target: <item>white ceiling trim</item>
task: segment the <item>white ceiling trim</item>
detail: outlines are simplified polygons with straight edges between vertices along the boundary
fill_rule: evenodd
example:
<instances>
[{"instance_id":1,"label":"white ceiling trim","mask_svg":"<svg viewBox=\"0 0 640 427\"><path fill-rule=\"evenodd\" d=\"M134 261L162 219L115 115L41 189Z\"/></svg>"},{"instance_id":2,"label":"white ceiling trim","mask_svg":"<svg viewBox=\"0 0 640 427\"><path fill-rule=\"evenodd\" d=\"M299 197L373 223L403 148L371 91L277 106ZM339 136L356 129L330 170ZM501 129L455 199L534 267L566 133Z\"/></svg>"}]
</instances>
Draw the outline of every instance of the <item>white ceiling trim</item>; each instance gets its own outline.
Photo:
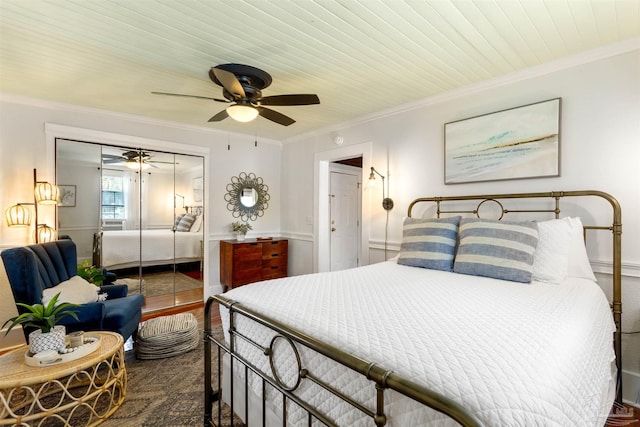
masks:
<instances>
[{"instance_id":1,"label":"white ceiling trim","mask_svg":"<svg viewBox=\"0 0 640 427\"><path fill-rule=\"evenodd\" d=\"M250 134L226 131L182 123L162 120L148 117L125 113L116 112L89 107L85 107L23 96L19 95L0 93L0 102L5 102L47 109L59 110L71 113L83 113L99 115L106 115L120 120L129 121L151 125L166 127L178 130L203 133L209 135L215 135L225 139L212 142L228 144L229 138L249 139L254 140L256 136ZM282 147L282 142L275 140L258 136L259 142L278 146ZM129 138L138 138L133 136L129 136Z\"/></svg>"},{"instance_id":2,"label":"white ceiling trim","mask_svg":"<svg viewBox=\"0 0 640 427\"><path fill-rule=\"evenodd\" d=\"M520 81L545 75L634 51L640 50L640 37L635 37L627 40L578 54L524 70L511 73L507 75L472 84L423 99L374 113L291 137L283 140L285 144L309 139L322 134L339 131L343 129L422 108L428 106L464 97L487 90L515 83Z\"/></svg>"}]
</instances>

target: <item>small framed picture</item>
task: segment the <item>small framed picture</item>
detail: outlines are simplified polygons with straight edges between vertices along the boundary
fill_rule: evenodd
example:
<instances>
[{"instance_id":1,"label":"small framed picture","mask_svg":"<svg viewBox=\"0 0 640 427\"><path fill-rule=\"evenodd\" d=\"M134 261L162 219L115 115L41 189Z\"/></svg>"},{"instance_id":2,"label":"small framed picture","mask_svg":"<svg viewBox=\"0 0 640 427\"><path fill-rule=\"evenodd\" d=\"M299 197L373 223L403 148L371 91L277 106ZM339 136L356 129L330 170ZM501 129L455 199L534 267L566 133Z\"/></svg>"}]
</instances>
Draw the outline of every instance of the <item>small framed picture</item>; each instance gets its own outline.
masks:
<instances>
[{"instance_id":1,"label":"small framed picture","mask_svg":"<svg viewBox=\"0 0 640 427\"><path fill-rule=\"evenodd\" d=\"M60 201L58 206L63 207L76 207L76 185L58 185L60 192Z\"/></svg>"},{"instance_id":2,"label":"small framed picture","mask_svg":"<svg viewBox=\"0 0 640 427\"><path fill-rule=\"evenodd\" d=\"M194 178L193 179L193 201L196 202L201 203L203 200L203 177L196 177Z\"/></svg>"}]
</instances>

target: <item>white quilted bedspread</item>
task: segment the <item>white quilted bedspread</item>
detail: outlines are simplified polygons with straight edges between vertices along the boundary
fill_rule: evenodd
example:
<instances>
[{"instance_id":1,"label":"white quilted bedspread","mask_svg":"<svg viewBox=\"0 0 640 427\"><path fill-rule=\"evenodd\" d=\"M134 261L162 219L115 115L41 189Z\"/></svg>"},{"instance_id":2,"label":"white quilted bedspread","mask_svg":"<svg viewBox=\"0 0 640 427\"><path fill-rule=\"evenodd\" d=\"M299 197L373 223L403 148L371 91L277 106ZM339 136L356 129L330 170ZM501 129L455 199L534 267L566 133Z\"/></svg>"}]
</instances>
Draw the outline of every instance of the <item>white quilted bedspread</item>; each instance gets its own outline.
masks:
<instances>
[{"instance_id":1,"label":"white quilted bedspread","mask_svg":"<svg viewBox=\"0 0 640 427\"><path fill-rule=\"evenodd\" d=\"M607 300L597 283L582 279L570 279L559 285L537 282L524 284L397 265L394 260L356 269L280 279L243 286L229 291L225 296L341 349L382 366L459 402L488 426L603 426L612 400L608 393L614 357L612 342L614 326ZM303 365L316 375L332 379L338 387L373 409L375 400L372 383L345 372L343 368L310 351L302 351ZM443 415L392 392L387 392L388 426L445 426L457 424ZM324 411L340 426L373 425L372 421L356 411L348 411L334 399L304 383L296 392ZM238 322L237 328L267 346L272 333L245 320ZM268 371L268 358L239 341L239 352L252 358L255 364ZM296 365L282 353L278 353L279 371L285 379L292 377ZM304 419L300 411L291 410L289 420L293 426ZM221 308L225 331L228 325L227 311Z\"/></svg>"}]
</instances>

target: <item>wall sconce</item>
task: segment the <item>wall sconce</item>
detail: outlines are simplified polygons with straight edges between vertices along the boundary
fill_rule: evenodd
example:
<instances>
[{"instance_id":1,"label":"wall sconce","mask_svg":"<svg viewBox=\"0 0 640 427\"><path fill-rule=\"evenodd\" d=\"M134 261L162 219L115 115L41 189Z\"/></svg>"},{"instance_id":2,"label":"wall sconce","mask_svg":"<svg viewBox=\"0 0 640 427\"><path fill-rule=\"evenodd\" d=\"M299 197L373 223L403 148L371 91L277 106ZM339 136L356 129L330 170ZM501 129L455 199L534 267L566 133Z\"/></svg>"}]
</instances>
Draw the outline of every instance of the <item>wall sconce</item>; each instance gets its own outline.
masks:
<instances>
[{"instance_id":1,"label":"wall sconce","mask_svg":"<svg viewBox=\"0 0 640 427\"><path fill-rule=\"evenodd\" d=\"M38 204L57 204L60 200L60 191L58 187L45 181L37 181L37 170L34 168L33 176L34 203L19 203L8 208L5 212L5 219L9 227L25 227L31 225L31 211L24 206L34 206L35 226L35 243L43 243L57 239L57 233L55 229L45 224L38 224Z\"/></svg>"},{"instance_id":2,"label":"wall sconce","mask_svg":"<svg viewBox=\"0 0 640 427\"><path fill-rule=\"evenodd\" d=\"M185 197L182 195L175 193L174 196L174 209L178 207L177 199L180 198L182 199L181 207L184 208L186 209L184 210L188 210L186 206L185 208Z\"/></svg>"},{"instance_id":3,"label":"wall sconce","mask_svg":"<svg viewBox=\"0 0 640 427\"><path fill-rule=\"evenodd\" d=\"M375 174L381 177L382 181L382 186L383 196L382 207L388 211L394 208L394 203L392 199L386 196L385 189L385 177L381 174L372 166L369 178L370 183L375 183Z\"/></svg>"}]
</instances>

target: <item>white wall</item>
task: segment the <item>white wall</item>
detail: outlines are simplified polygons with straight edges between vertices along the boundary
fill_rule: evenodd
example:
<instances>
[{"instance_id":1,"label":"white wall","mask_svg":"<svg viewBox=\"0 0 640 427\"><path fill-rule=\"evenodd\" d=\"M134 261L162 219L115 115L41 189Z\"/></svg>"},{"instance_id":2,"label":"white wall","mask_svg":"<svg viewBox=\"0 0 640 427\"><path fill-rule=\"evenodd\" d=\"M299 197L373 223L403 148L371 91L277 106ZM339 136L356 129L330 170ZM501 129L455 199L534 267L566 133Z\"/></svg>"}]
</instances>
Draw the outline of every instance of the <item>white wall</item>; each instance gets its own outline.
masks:
<instances>
[{"instance_id":1,"label":"white wall","mask_svg":"<svg viewBox=\"0 0 640 427\"><path fill-rule=\"evenodd\" d=\"M55 182L54 159L54 148L47 145L45 134L45 123L49 123L144 139L209 148L209 162L206 168L205 193L209 208L205 230L208 247L205 264L208 269L205 296L222 290L219 281L219 239L234 238L228 226L235 220L227 209L224 194L231 177L243 172L252 172L261 177L268 186L271 200L264 216L252 223L254 230L249 235L265 235L278 236L280 228L280 166L281 146L279 142L258 138L258 145L254 146L255 137L232 134L190 126L186 126L96 110L85 109L8 95L0 95L0 207L2 211L15 203L33 201L32 184L33 168L38 168L38 179ZM7 227L5 221L0 221L0 249L31 243L31 235L27 230ZM0 319L3 324L5 319L15 314L15 308L8 284L0 273ZM42 219L54 224L54 209L43 209ZM0 331L0 349L8 345L4 333ZM148 149L156 148L143 146Z\"/></svg>"},{"instance_id":2,"label":"white wall","mask_svg":"<svg viewBox=\"0 0 640 427\"><path fill-rule=\"evenodd\" d=\"M299 274L313 272L313 225L307 220L314 211L314 155L338 148L333 142L336 135L344 137L344 145L371 142L373 147L371 164L363 164L365 170L371 166L390 177L390 195L396 202L389 219L389 246L398 249L401 238L401 224L410 202L416 197L563 190L602 190L615 196L623 208L623 327L625 331L640 330L640 139L640 50L608 55L576 65L576 58L453 92L428 100L403 111L395 111L321 132L302 136L284 143L282 159L282 225L284 234L295 240L297 254L289 268ZM557 97L562 97L561 142L561 177L452 185L443 185L443 127L445 123ZM386 217L381 205L381 191L364 186L364 197L371 209L369 244L371 262L382 260ZM625 372L625 398L634 402L640 391L640 335L623 335L623 364ZM589 244L590 259L596 270L609 265L611 260L600 239Z\"/></svg>"}]
</instances>

